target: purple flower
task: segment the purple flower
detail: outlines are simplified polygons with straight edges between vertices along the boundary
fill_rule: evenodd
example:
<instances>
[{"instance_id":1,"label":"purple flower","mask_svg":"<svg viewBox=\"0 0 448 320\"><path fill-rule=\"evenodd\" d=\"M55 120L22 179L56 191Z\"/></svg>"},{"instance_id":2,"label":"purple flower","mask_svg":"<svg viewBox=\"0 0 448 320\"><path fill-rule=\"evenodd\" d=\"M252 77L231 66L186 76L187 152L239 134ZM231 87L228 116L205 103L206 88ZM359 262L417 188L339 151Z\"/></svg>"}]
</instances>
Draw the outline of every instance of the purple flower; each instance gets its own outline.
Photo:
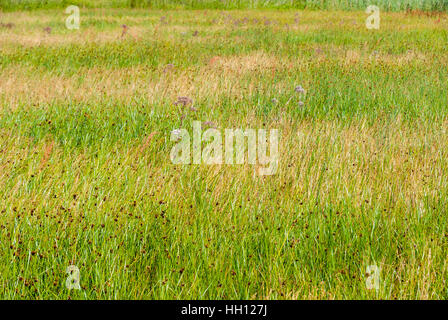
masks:
<instances>
[{"instance_id":1,"label":"purple flower","mask_svg":"<svg viewBox=\"0 0 448 320\"><path fill-rule=\"evenodd\" d=\"M295 92L300 93L305 93L305 89L300 85L295 87Z\"/></svg>"},{"instance_id":2,"label":"purple flower","mask_svg":"<svg viewBox=\"0 0 448 320\"><path fill-rule=\"evenodd\" d=\"M191 99L188 97L184 96L180 96L176 102L174 102L174 105L181 105L185 107L186 106L190 104L192 104L192 99Z\"/></svg>"},{"instance_id":3,"label":"purple flower","mask_svg":"<svg viewBox=\"0 0 448 320\"><path fill-rule=\"evenodd\" d=\"M174 69L175 68L174 64L168 64L164 67L163 72L165 73L170 71Z\"/></svg>"},{"instance_id":4,"label":"purple flower","mask_svg":"<svg viewBox=\"0 0 448 320\"><path fill-rule=\"evenodd\" d=\"M210 127L212 128L216 128L215 124L214 123L210 121L207 121L202 123L202 128Z\"/></svg>"}]
</instances>

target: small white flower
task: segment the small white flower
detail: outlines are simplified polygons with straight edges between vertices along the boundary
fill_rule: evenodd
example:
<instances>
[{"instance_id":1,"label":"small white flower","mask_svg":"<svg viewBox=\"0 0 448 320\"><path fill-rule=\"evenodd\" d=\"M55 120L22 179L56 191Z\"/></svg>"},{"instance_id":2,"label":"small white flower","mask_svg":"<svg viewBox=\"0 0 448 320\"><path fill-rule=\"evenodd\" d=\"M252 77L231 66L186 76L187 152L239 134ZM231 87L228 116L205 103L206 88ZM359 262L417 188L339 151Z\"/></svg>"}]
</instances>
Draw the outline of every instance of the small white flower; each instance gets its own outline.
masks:
<instances>
[{"instance_id":1,"label":"small white flower","mask_svg":"<svg viewBox=\"0 0 448 320\"><path fill-rule=\"evenodd\" d=\"M298 107L303 107L304 105L305 104L301 101L300 100L298 104L300 106Z\"/></svg>"}]
</instances>

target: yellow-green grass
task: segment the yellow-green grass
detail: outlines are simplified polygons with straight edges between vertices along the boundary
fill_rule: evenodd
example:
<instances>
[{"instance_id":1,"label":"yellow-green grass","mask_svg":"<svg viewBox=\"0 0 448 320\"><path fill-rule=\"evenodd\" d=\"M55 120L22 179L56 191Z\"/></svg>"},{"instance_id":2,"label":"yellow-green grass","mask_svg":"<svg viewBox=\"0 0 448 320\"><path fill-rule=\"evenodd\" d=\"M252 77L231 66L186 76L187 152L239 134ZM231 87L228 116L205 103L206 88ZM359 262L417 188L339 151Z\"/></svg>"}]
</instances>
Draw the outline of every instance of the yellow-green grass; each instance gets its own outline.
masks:
<instances>
[{"instance_id":1,"label":"yellow-green grass","mask_svg":"<svg viewBox=\"0 0 448 320\"><path fill-rule=\"evenodd\" d=\"M447 117L448 93L448 17L396 13L382 13L380 30L366 30L364 12L308 11L167 11L91 9L81 11L81 27L77 32L65 29L63 10L2 13L1 21L15 26L0 29L0 297L8 299L34 298L67 299L122 299L227 298L268 299L447 298L448 197L448 121ZM211 121L219 128L260 128L281 130L279 171L271 176L254 176L252 165L173 165L170 160L170 132L182 126L190 130L192 120ZM65 269L72 264L80 269L81 290L67 290ZM373 264L381 268L379 291L366 288L366 268ZM197 111L185 110L173 104L179 96L189 96ZM299 95L293 90L298 84L306 88L306 95ZM123 36L123 23L129 27Z\"/></svg>"}]
</instances>

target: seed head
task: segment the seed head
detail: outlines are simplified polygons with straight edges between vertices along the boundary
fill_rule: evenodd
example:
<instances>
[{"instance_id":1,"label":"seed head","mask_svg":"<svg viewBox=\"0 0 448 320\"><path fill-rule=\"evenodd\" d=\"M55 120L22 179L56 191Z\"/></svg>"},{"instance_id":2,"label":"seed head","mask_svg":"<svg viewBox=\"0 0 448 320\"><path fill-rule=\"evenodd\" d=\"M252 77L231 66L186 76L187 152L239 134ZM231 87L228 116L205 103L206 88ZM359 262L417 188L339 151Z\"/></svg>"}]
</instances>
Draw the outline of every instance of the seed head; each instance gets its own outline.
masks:
<instances>
[{"instance_id":1,"label":"seed head","mask_svg":"<svg viewBox=\"0 0 448 320\"><path fill-rule=\"evenodd\" d=\"M122 37L125 36L128 30L128 26L124 24L122 26Z\"/></svg>"}]
</instances>

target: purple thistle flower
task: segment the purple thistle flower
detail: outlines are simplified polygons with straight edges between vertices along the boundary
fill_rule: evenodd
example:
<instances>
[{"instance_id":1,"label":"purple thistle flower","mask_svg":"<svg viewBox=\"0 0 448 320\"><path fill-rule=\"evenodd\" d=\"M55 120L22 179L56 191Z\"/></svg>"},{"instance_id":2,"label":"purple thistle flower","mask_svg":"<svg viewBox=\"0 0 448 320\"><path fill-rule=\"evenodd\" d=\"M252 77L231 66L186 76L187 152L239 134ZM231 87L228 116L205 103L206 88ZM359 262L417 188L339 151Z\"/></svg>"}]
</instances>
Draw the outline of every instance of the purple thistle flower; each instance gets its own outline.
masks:
<instances>
[{"instance_id":1,"label":"purple thistle flower","mask_svg":"<svg viewBox=\"0 0 448 320\"><path fill-rule=\"evenodd\" d=\"M300 93L305 93L305 89L300 85L295 87L295 92Z\"/></svg>"},{"instance_id":2,"label":"purple thistle flower","mask_svg":"<svg viewBox=\"0 0 448 320\"><path fill-rule=\"evenodd\" d=\"M210 121L207 121L202 123L202 128L210 127L211 128L216 128L215 124L214 123Z\"/></svg>"},{"instance_id":3,"label":"purple thistle flower","mask_svg":"<svg viewBox=\"0 0 448 320\"><path fill-rule=\"evenodd\" d=\"M180 96L176 102L174 102L174 105L181 105L185 107L186 106L190 104L192 104L193 100L188 97L184 96Z\"/></svg>"}]
</instances>

